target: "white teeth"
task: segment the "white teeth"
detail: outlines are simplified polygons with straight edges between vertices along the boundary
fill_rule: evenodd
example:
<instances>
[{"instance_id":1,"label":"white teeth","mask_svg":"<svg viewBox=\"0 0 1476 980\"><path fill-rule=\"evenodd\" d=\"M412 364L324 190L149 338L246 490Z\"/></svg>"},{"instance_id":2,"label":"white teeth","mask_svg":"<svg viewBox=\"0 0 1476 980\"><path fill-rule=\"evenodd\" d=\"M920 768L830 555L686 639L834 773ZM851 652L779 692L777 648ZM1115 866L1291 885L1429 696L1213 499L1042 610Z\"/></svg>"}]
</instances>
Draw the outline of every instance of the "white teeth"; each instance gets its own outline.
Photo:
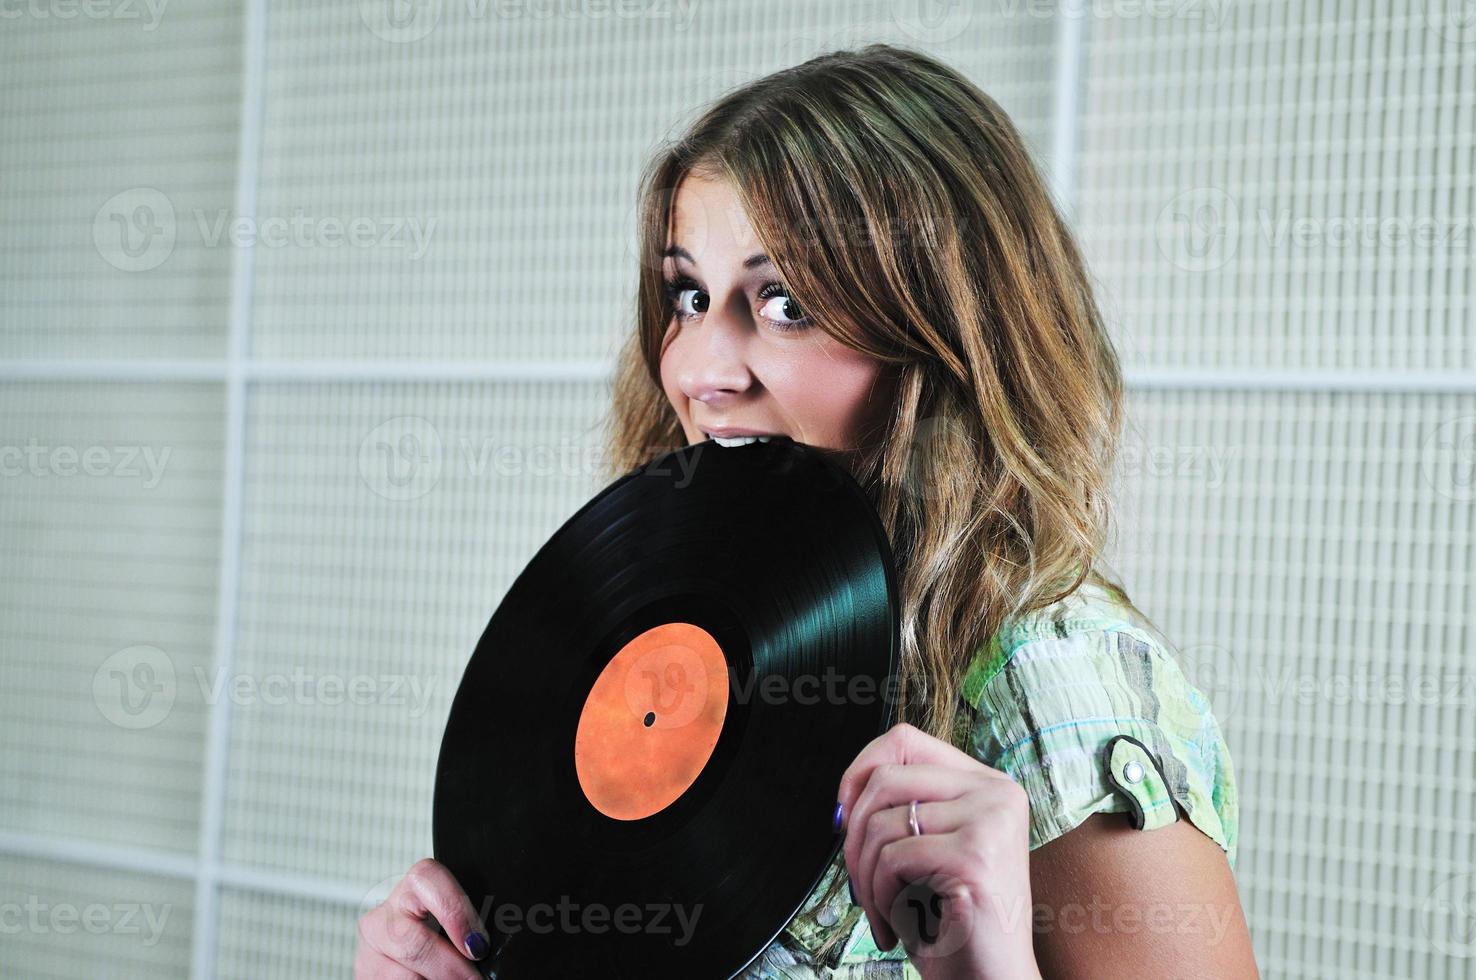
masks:
<instances>
[{"instance_id":1,"label":"white teeth","mask_svg":"<svg viewBox=\"0 0 1476 980\"><path fill-rule=\"evenodd\" d=\"M711 436L719 445L730 447L747 445L756 442L768 443L772 436L749 436L725 438L723 437Z\"/></svg>"}]
</instances>

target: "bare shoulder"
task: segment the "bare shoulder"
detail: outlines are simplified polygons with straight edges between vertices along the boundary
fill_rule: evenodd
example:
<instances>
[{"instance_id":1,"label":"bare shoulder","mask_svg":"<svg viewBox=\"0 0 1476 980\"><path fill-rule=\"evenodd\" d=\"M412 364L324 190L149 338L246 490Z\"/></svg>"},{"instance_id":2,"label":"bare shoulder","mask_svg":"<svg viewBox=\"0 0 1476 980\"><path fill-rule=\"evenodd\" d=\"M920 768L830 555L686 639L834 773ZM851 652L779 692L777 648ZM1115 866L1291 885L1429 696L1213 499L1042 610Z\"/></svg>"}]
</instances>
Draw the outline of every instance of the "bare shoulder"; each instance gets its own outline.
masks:
<instances>
[{"instance_id":1,"label":"bare shoulder","mask_svg":"<svg viewBox=\"0 0 1476 980\"><path fill-rule=\"evenodd\" d=\"M1068 832L1031 852L1031 882L1037 958L1045 978L1091 977L1095 980L1159 978L1259 978L1259 974L1234 876L1221 847L1186 819L1146 832L1133 829L1127 813L1096 813Z\"/></svg>"}]
</instances>

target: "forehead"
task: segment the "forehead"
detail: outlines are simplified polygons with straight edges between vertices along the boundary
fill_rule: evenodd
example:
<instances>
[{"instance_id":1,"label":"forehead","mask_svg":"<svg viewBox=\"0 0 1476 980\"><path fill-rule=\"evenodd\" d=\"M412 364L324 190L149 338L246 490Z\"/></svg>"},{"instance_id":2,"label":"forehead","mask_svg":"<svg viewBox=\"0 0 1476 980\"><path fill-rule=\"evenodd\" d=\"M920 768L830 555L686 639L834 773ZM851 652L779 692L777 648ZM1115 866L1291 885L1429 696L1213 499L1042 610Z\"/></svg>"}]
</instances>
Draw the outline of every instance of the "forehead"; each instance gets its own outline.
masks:
<instances>
[{"instance_id":1,"label":"forehead","mask_svg":"<svg viewBox=\"0 0 1476 980\"><path fill-rule=\"evenodd\" d=\"M729 182L719 178L688 174L679 183L674 197L668 233L668 244L678 244L698 258L704 252L744 249L760 244L738 195Z\"/></svg>"}]
</instances>

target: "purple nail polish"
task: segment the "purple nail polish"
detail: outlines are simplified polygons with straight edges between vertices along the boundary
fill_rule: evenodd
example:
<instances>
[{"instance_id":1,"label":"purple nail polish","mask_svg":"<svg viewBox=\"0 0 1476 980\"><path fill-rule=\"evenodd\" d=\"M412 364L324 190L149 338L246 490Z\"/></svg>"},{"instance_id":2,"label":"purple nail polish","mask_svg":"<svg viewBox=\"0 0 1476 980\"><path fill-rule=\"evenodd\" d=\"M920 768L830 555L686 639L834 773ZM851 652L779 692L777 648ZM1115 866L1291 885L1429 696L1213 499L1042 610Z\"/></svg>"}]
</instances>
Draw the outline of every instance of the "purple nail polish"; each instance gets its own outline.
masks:
<instances>
[{"instance_id":1,"label":"purple nail polish","mask_svg":"<svg viewBox=\"0 0 1476 980\"><path fill-rule=\"evenodd\" d=\"M847 876L847 885L851 903L853 905L858 904L854 888L853 881Z\"/></svg>"},{"instance_id":2,"label":"purple nail polish","mask_svg":"<svg viewBox=\"0 0 1476 980\"><path fill-rule=\"evenodd\" d=\"M833 832L837 833L841 832L844 813L844 804L839 801L836 805L833 816Z\"/></svg>"},{"instance_id":3,"label":"purple nail polish","mask_svg":"<svg viewBox=\"0 0 1476 980\"><path fill-rule=\"evenodd\" d=\"M488 953L488 942L479 932L473 932L467 935L464 945L471 957L475 960L480 960Z\"/></svg>"}]
</instances>

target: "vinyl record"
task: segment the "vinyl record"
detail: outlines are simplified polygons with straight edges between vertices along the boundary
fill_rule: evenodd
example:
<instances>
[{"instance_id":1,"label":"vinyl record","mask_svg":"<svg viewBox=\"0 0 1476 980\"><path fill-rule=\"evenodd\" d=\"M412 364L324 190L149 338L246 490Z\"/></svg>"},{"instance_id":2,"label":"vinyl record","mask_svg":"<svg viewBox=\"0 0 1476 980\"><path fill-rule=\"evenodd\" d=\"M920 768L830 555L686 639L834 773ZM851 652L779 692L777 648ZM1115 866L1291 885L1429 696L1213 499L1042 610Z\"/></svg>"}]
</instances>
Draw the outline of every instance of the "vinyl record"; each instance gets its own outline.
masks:
<instances>
[{"instance_id":1,"label":"vinyl record","mask_svg":"<svg viewBox=\"0 0 1476 980\"><path fill-rule=\"evenodd\" d=\"M890 725L900 625L896 575L886 536L872 505L848 473L816 448L777 438L734 448L707 441L669 453L611 484L572 516L535 555L500 602L469 663L450 712L436 775L433 823L435 857L450 869L482 914L496 952L479 963L485 975L503 980L576 977L731 978L764 950L812 891L841 842L831 828L839 778L860 749Z\"/></svg>"}]
</instances>

